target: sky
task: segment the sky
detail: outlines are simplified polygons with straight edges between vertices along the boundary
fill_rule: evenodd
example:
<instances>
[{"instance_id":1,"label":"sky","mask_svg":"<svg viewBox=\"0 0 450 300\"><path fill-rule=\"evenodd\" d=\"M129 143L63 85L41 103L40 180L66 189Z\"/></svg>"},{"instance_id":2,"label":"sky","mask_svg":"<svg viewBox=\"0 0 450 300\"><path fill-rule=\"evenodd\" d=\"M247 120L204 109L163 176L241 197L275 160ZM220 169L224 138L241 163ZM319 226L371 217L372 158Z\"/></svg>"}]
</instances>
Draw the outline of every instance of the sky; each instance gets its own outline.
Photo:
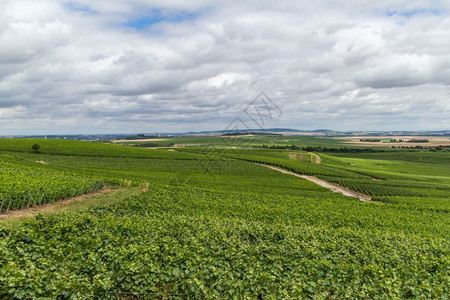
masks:
<instances>
[{"instance_id":1,"label":"sky","mask_svg":"<svg viewBox=\"0 0 450 300\"><path fill-rule=\"evenodd\" d=\"M265 0L218 1L214 0L130 0L126 1L104 0L0 0L0 135L181 132L226 129L238 119L251 128L277 128L355 130L450 130L450 1L426 0L348 0L344 1L324 0L307 1ZM278 109L261 125L247 114L249 106L257 111L263 101Z\"/></svg>"}]
</instances>

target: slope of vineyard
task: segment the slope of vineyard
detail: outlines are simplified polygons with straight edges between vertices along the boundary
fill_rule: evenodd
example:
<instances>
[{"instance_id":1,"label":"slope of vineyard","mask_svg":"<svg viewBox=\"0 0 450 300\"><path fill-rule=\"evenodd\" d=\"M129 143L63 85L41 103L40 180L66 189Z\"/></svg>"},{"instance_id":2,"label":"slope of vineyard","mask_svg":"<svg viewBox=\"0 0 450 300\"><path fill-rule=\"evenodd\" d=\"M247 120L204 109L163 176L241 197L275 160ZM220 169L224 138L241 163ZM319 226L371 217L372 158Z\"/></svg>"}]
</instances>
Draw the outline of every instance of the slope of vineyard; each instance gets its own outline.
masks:
<instances>
[{"instance_id":1,"label":"slope of vineyard","mask_svg":"<svg viewBox=\"0 0 450 300\"><path fill-rule=\"evenodd\" d=\"M47 154L77 156L102 157L124 157L147 158L153 158L186 159L199 159L198 157L185 153L175 152L170 154L167 150L155 149L151 151L135 147L126 147L112 144L97 142L92 142L65 140L37 139L0 139L0 151L4 151L27 152L36 153L32 148L33 144L38 144L40 148L38 153Z\"/></svg>"},{"instance_id":2,"label":"slope of vineyard","mask_svg":"<svg viewBox=\"0 0 450 300\"><path fill-rule=\"evenodd\" d=\"M321 179L337 184L354 191L372 196L376 199L381 197L383 202L390 201L385 197L394 197L398 196L409 197L440 197L446 199L450 198L450 171L448 154L443 153L409 152L354 154L343 153L337 154L320 154L323 159L321 164L312 163L290 159L285 150L243 149L217 149L213 151L203 148L189 149L183 151L195 152L207 155L211 153L219 157L226 157L256 163L261 163L281 167L300 174L317 176Z\"/></svg>"},{"instance_id":3,"label":"slope of vineyard","mask_svg":"<svg viewBox=\"0 0 450 300\"><path fill-rule=\"evenodd\" d=\"M296 196L278 196L274 194L249 193L174 187L153 187L151 191L114 206L47 218L39 218L17 231L0 230L0 274L9 274L0 278L0 296L11 298L64 297L115 299L131 295L149 299L177 296L184 298L258 298L262 299L337 298L444 298L450 291L448 286L450 257L449 228L448 218L437 212L427 212L420 215L388 205L369 205L339 197L330 200Z\"/></svg>"},{"instance_id":4,"label":"slope of vineyard","mask_svg":"<svg viewBox=\"0 0 450 300\"><path fill-rule=\"evenodd\" d=\"M1 179L0 184L0 212L32 206L71 197L100 189L106 185L130 185L166 184L175 185L187 184L198 186L251 191L257 188L263 191L277 191L281 193L296 193L298 188L302 188L303 193L317 196L327 191L308 182L279 177L276 173L268 177L266 171L252 164L225 158L211 160L202 155L170 151L166 149L150 150L129 147L83 142L43 140L43 148L48 148L50 153L29 153L27 145L32 142L26 140L6 140L13 145L19 145L15 152L3 152L0 156ZM248 173L252 173L252 178L247 177ZM95 153L95 156L88 156L89 153ZM59 145L55 150L50 147ZM98 152L99 144L102 151ZM116 147L120 150L115 154Z\"/></svg>"},{"instance_id":5,"label":"slope of vineyard","mask_svg":"<svg viewBox=\"0 0 450 300\"><path fill-rule=\"evenodd\" d=\"M98 190L109 184L117 184L113 181L91 176L81 176L75 173L67 171L55 171L44 166L39 162L29 162L10 156L0 155L0 213L5 211L27 207L52 202Z\"/></svg>"},{"instance_id":6,"label":"slope of vineyard","mask_svg":"<svg viewBox=\"0 0 450 300\"><path fill-rule=\"evenodd\" d=\"M126 298L155 299L185 298L190 299L344 299L447 299L450 295L450 203L448 153L376 153L365 156L361 154L321 154L322 164L317 164L291 159L287 152L261 149L222 149L188 148L175 151L70 141L41 142L41 153L33 153L28 140L8 141L10 146L0 145L0 195L16 195L3 198L18 208L28 205L51 201L111 184L126 182L137 185L147 184L149 191L112 205L34 218L17 227L0 224L0 299L69 299L122 299ZM372 195L375 202L367 203L334 193L311 182L263 167L260 163L280 166L298 173L312 175Z\"/></svg>"}]
</instances>

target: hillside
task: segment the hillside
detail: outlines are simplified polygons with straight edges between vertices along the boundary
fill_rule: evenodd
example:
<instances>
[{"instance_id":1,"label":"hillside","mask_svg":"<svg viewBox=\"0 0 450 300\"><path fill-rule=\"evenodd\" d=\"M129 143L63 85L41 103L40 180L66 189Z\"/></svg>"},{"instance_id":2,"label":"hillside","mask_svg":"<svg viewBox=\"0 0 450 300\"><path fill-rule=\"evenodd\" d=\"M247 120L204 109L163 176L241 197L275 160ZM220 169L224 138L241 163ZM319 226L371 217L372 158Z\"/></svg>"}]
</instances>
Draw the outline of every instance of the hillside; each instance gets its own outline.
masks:
<instances>
[{"instance_id":1,"label":"hillside","mask_svg":"<svg viewBox=\"0 0 450 300\"><path fill-rule=\"evenodd\" d=\"M115 203L48 215L39 215L14 226L0 220L0 298L83 298L122 299L128 297L147 299L185 298L192 299L242 298L246 299L359 298L445 298L449 295L450 235L450 177L448 152L401 151L369 153L313 153L322 159L307 159L312 153L290 149L188 147L168 149L150 149L91 142L13 139L0 142L0 199L4 203L14 199L8 210L56 201L70 196L108 187L146 186L148 190ZM369 203L335 193L306 180L260 166L266 164L317 177L371 196L373 201ZM35 142L40 144L39 154L30 148ZM326 146L327 139L314 141Z\"/></svg>"}]
</instances>

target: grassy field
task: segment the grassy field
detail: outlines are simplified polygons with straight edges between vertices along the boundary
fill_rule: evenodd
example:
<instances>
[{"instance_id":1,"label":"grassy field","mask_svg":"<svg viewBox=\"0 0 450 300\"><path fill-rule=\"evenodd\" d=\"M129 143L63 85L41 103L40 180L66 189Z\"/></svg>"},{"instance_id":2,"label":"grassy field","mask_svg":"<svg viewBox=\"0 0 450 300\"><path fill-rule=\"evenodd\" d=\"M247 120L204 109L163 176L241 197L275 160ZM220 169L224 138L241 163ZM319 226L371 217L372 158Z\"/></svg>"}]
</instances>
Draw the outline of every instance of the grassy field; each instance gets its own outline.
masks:
<instances>
[{"instance_id":1,"label":"grassy field","mask_svg":"<svg viewBox=\"0 0 450 300\"><path fill-rule=\"evenodd\" d=\"M137 141L131 140L118 142L119 144L128 145L133 145L153 147L158 146L163 147L172 146L181 147L179 146L202 147L210 146L223 147L244 146L261 147L262 145L271 146L289 146L294 145L298 147L305 147L309 146L316 147L322 146L331 147L350 147L346 142L350 141L344 139L322 138L291 136L265 135L257 136L250 135L248 136L240 136L236 137L232 136L216 136L182 137L178 137L155 139L151 139L148 141Z\"/></svg>"},{"instance_id":2,"label":"grassy field","mask_svg":"<svg viewBox=\"0 0 450 300\"><path fill-rule=\"evenodd\" d=\"M442 146L448 150L450 146L449 138L443 137L391 137L412 140L419 140L426 139L430 141L426 143L404 142L405 143L363 142L364 140L371 139L371 137L318 137L296 136L288 136L264 134L264 135L215 136L174 137L156 138L129 140L116 140L110 141L114 144L151 148L166 147L215 147L224 148L243 147L247 148L251 147L256 148L284 148L288 147L307 148L311 148L315 151L324 152L338 152L343 149L351 149L368 150L372 149L375 152L387 151L391 152L395 150L408 149L425 150ZM380 141L389 141L392 139L387 137L383 139L379 138Z\"/></svg>"},{"instance_id":3,"label":"grassy field","mask_svg":"<svg viewBox=\"0 0 450 300\"><path fill-rule=\"evenodd\" d=\"M108 197L106 193L89 204L78 204L71 208L31 218L5 222L0 220L0 299L68 298L121 299L132 296L143 299L309 299L356 299L447 299L450 295L450 152L408 151L365 153L312 153L299 150L255 148L226 148L212 143L218 137L181 139L177 143L193 146L173 149L147 149L100 143L45 140L0 140L0 196L4 203L15 203L7 209L32 206L108 187L121 188L122 194ZM334 193L311 182L263 167L259 163L277 166L302 174L312 175L372 196L374 203L365 203L353 198ZM290 145L335 148L341 146L337 140L291 137L259 137L257 145ZM37 142L41 148L37 154L30 147ZM240 145L248 145L248 141L240 138ZM143 186L149 189L139 193Z\"/></svg>"}]
</instances>

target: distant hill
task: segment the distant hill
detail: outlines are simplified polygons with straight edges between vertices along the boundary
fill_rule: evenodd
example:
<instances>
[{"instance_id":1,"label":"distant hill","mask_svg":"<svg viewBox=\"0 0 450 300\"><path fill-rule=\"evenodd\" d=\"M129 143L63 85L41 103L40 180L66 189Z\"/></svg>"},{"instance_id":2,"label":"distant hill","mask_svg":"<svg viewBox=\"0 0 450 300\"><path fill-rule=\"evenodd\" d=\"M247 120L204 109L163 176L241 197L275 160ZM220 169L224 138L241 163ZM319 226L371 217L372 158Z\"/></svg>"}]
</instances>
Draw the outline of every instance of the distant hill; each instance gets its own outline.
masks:
<instances>
[{"instance_id":1,"label":"distant hill","mask_svg":"<svg viewBox=\"0 0 450 300\"><path fill-rule=\"evenodd\" d=\"M255 128L257 129L239 130L220 130L177 133L148 133L118 134L62 135L53 135L11 136L0 136L0 138L27 138L50 139L64 139L73 140L98 141L116 139L154 138L182 137L197 136L218 136L223 135L250 134L265 134L292 135L315 137L335 137L358 136L368 136L372 137L381 136L437 136L450 137L450 130L434 131L337 131L329 129L304 130L288 128L269 128L265 129Z\"/></svg>"}]
</instances>

